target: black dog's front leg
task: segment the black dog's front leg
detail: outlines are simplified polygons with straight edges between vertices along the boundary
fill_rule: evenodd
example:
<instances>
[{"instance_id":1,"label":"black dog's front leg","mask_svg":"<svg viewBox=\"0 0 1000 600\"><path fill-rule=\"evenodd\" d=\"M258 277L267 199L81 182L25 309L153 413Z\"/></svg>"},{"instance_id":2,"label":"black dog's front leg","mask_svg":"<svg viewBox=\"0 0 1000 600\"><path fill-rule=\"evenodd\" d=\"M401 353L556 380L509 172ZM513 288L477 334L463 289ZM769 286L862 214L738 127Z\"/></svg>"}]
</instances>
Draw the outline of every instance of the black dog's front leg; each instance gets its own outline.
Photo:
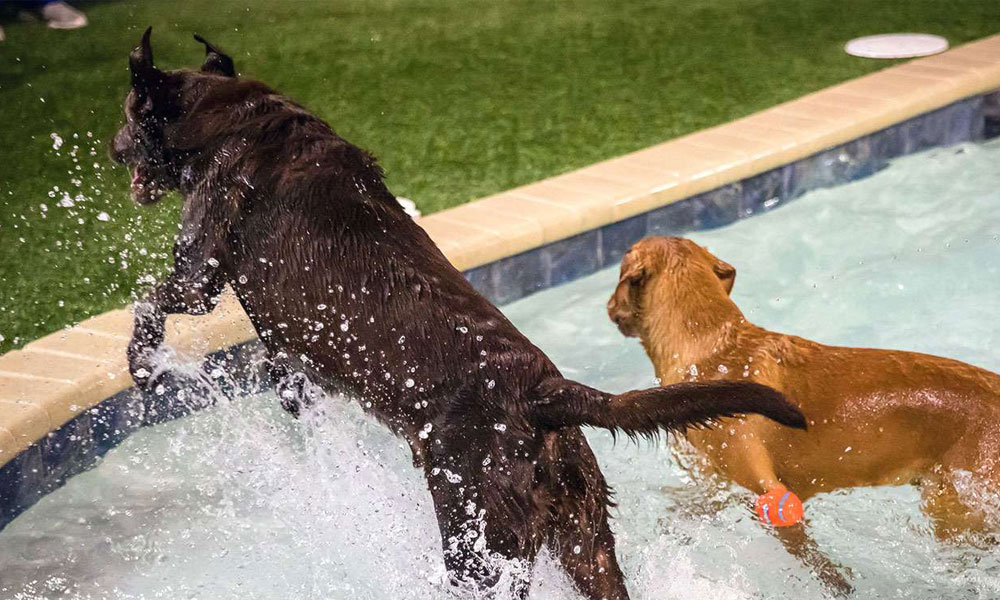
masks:
<instances>
[{"instance_id":1,"label":"black dog's front leg","mask_svg":"<svg viewBox=\"0 0 1000 600\"><path fill-rule=\"evenodd\" d=\"M174 271L145 298L135 305L133 336L127 350L130 371L137 385L145 387L150 385L153 372L153 356L164 340L164 327L167 314L203 315L213 311L225 283L225 273L220 258L224 257L224 243L227 233L227 220L210 213L205 199L185 204L181 233L174 247Z\"/></svg>"},{"instance_id":2,"label":"black dog's front leg","mask_svg":"<svg viewBox=\"0 0 1000 600\"><path fill-rule=\"evenodd\" d=\"M155 352L164 341L165 323L167 314L179 314L202 315L212 311L224 286L224 280L217 268L203 274L200 281L192 281L176 273L169 276L167 280L160 284L144 299L136 304L134 310L134 326L133 335L127 350L130 372L137 385L145 387L151 383L154 368L153 359Z\"/></svg>"}]
</instances>

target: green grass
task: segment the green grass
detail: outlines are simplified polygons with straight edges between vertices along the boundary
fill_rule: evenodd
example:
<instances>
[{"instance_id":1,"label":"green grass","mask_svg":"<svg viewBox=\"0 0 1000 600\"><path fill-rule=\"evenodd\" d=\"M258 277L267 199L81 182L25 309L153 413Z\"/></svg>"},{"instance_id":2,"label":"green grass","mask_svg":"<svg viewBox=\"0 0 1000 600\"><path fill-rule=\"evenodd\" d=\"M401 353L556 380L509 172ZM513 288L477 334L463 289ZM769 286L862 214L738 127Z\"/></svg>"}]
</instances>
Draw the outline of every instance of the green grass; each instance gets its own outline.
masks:
<instances>
[{"instance_id":1,"label":"green grass","mask_svg":"<svg viewBox=\"0 0 1000 600\"><path fill-rule=\"evenodd\" d=\"M156 64L168 68L198 65L203 51L190 38L196 30L232 53L242 74L264 80L316 111L346 138L374 152L382 160L393 192L414 199L425 214L739 117L811 91L887 66L843 55L842 46L849 37L888 31L923 31L945 35L954 45L996 32L1000 22L996 0L669 0L660 2L418 1L313 1L299 0L183 2L159 1L83 3L92 25L80 31L56 32L37 24L4 23L8 38L0 52L0 352L102 311L123 305L165 270L178 214L176 200L142 210L130 205L127 174L107 159L106 144L121 120L121 101L127 85L126 57L144 27L153 24ZM56 205L64 189L85 197L72 208ZM59 151L53 150L52 132L65 139ZM69 152L80 145L76 164Z\"/></svg>"}]
</instances>

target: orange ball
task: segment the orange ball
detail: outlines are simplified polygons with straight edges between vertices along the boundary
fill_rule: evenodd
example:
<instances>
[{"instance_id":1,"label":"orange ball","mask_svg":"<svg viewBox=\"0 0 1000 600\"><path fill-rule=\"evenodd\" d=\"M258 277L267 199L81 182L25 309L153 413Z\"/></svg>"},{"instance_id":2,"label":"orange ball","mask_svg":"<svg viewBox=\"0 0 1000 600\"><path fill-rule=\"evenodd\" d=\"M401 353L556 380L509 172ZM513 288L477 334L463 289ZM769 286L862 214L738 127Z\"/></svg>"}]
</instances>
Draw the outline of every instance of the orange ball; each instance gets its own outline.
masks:
<instances>
[{"instance_id":1,"label":"orange ball","mask_svg":"<svg viewBox=\"0 0 1000 600\"><path fill-rule=\"evenodd\" d=\"M758 497L756 502L755 511L758 517L763 523L777 527L791 526L800 522L804 517L804 509L801 501L796 494L784 488L776 488Z\"/></svg>"}]
</instances>

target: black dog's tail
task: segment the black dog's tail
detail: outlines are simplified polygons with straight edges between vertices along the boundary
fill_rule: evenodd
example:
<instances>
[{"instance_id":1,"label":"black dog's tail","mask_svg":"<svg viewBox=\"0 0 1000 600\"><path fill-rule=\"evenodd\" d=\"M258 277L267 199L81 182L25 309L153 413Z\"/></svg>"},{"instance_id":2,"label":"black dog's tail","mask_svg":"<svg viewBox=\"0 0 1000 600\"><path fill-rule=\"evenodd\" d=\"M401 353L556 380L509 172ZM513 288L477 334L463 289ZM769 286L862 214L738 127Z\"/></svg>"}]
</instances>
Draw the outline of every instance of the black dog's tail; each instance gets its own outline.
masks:
<instances>
[{"instance_id":1,"label":"black dog's tail","mask_svg":"<svg viewBox=\"0 0 1000 600\"><path fill-rule=\"evenodd\" d=\"M720 418L744 414L760 414L786 426L802 429L808 428L802 412L779 392L767 386L744 381L719 381L696 383L682 383L613 395L561 377L545 379L536 389L536 400L532 407L532 416L542 426L552 428L586 425L608 429L614 433L621 431L634 438L640 436L654 438L663 432L682 432L691 427L706 426Z\"/></svg>"}]
</instances>

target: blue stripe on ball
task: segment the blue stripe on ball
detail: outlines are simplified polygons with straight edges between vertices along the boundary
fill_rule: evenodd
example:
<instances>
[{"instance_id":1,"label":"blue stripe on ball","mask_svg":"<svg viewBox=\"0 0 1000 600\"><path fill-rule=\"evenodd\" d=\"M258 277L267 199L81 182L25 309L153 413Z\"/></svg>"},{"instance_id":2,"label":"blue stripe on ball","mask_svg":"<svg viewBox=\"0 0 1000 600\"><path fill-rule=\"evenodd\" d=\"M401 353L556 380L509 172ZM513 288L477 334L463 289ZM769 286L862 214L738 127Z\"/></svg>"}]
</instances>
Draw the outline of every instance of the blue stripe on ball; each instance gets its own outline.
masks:
<instances>
[{"instance_id":1,"label":"blue stripe on ball","mask_svg":"<svg viewBox=\"0 0 1000 600\"><path fill-rule=\"evenodd\" d=\"M783 516L783 508L787 500L791 496L791 492L786 492L781 499L779 503L778 512L779 520L783 523L785 520Z\"/></svg>"}]
</instances>

